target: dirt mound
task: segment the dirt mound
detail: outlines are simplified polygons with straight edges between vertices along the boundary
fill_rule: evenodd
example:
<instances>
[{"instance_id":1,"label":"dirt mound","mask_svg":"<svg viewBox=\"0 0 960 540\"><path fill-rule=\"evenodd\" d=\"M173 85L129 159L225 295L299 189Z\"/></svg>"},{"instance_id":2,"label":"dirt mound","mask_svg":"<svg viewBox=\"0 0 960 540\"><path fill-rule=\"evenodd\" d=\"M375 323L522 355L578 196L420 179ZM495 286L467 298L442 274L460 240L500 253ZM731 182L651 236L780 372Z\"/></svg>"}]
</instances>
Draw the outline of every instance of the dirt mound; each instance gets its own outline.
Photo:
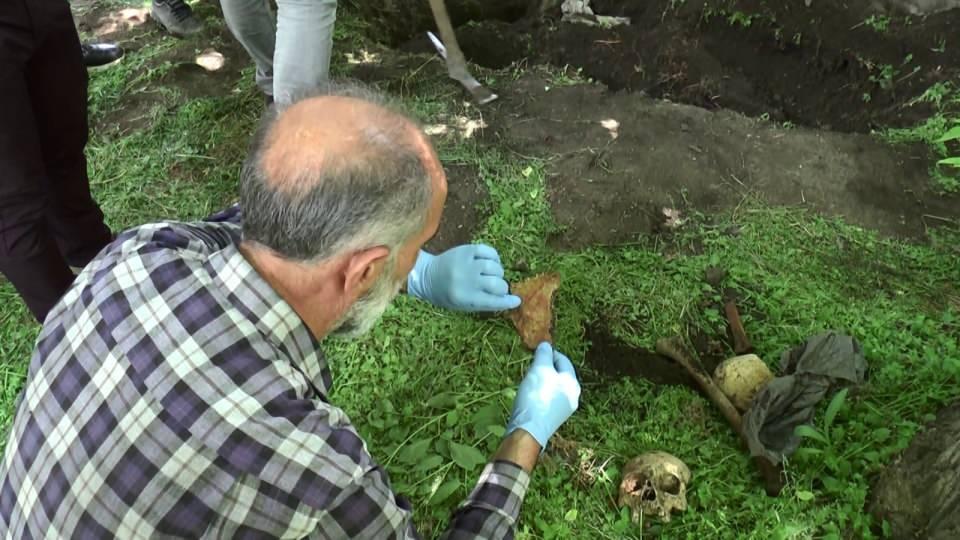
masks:
<instances>
[{"instance_id":1,"label":"dirt mound","mask_svg":"<svg viewBox=\"0 0 960 540\"><path fill-rule=\"evenodd\" d=\"M937 82L954 80L960 68L960 49L946 45L960 26L960 9L923 18L872 14L872 1L854 1L841 4L814 1L809 9L803 2L766 2L762 0L740 0L717 7L714 2L657 0L623 2L596 2L595 11L632 17L632 24L607 30L569 24L541 30L547 56L554 64L581 66L585 74L608 84L613 89L641 90L655 97L662 97L709 108L728 108L752 115L768 114L773 119L843 131L868 131L874 127L907 126L930 115L928 110L902 106Z\"/></svg>"},{"instance_id":2,"label":"dirt mound","mask_svg":"<svg viewBox=\"0 0 960 540\"><path fill-rule=\"evenodd\" d=\"M891 538L898 539L927 538L933 540L956 539L960 533L960 516L956 511L960 502L960 495L957 488L960 483L960 445L957 441L960 436L960 403L955 403L941 411L935 420L918 435L900 458L879 476L870 498L868 509L879 520L885 520L890 526Z\"/></svg>"},{"instance_id":3,"label":"dirt mound","mask_svg":"<svg viewBox=\"0 0 960 540\"><path fill-rule=\"evenodd\" d=\"M868 132L873 128L910 126L931 115L928 106L907 104L937 82L955 81L960 73L960 48L950 45L960 26L960 9L923 16L878 12L883 2L852 0L842 4L814 0L809 8L801 1L732 0L722 3L700 0L596 0L592 3L595 13L630 17L632 24L608 29L561 22L559 8L546 9L544 17L534 8L522 20L463 26L458 30L466 56L476 64L497 68L521 59L582 69L583 75L607 84L612 90L627 90L711 109L727 108L743 113L801 125L848 132ZM421 31L403 48L423 52L432 50Z\"/></svg>"},{"instance_id":4,"label":"dirt mound","mask_svg":"<svg viewBox=\"0 0 960 540\"><path fill-rule=\"evenodd\" d=\"M930 189L925 147L891 148L868 135L823 132L801 128L789 129L727 111L712 112L700 108L654 100L630 93L611 93L599 85L551 86L550 82L532 74L513 82L503 81L497 89L501 96L487 120L504 143L524 154L548 157L548 189L555 219L565 229L551 241L558 249L637 241L639 236L655 231L664 222L663 208L693 208L707 212L734 207L749 195L776 205L801 206L897 237L922 236L929 227L960 218L960 196L944 197Z\"/></svg>"}]
</instances>

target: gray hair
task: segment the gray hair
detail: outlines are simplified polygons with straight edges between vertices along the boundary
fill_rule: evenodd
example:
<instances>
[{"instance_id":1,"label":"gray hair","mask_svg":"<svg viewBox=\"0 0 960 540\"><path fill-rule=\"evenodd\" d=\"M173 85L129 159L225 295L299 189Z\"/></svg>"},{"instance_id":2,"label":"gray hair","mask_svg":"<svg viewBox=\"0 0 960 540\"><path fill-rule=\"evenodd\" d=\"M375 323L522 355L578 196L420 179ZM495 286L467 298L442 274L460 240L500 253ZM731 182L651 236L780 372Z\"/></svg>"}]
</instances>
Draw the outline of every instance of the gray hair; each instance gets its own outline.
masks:
<instances>
[{"instance_id":1,"label":"gray hair","mask_svg":"<svg viewBox=\"0 0 960 540\"><path fill-rule=\"evenodd\" d=\"M241 173L240 200L243 211L243 238L290 260L301 262L318 262L347 251L383 245L391 249L391 260L396 254L396 249L424 228L432 192L431 182L418 150L411 141L410 126L417 124L379 94L355 82L325 82L309 94L294 98L289 104L274 105L266 112L256 133ZM360 144L367 147L360 160L347 155L337 157L333 166L323 166L320 170L288 171L285 178L268 178L263 166L269 132L283 111L302 100L317 96L350 97L370 102L396 114L378 118L375 126L360 130Z\"/></svg>"}]
</instances>

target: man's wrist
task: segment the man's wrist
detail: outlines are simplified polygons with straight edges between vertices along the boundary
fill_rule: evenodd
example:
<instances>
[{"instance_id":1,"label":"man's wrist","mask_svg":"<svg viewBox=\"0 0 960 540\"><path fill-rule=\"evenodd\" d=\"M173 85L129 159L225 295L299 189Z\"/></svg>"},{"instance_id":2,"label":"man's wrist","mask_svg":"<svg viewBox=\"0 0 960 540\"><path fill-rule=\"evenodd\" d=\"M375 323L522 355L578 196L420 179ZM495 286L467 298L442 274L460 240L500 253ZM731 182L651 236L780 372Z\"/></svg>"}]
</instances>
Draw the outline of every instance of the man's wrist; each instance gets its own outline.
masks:
<instances>
[{"instance_id":1,"label":"man's wrist","mask_svg":"<svg viewBox=\"0 0 960 540\"><path fill-rule=\"evenodd\" d=\"M538 460L542 448L535 438L528 432L521 428L517 428L504 438L493 460L499 460L511 462L519 466L526 472L530 474L533 470Z\"/></svg>"}]
</instances>

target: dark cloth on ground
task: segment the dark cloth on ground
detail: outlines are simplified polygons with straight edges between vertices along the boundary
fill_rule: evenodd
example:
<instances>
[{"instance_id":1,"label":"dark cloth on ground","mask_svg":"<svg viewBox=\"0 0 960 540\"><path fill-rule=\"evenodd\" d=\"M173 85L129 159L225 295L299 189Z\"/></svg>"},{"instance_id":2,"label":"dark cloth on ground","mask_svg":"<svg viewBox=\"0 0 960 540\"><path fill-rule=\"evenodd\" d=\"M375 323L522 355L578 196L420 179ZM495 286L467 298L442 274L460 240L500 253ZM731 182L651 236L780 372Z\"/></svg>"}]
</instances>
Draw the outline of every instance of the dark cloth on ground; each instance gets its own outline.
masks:
<instances>
[{"instance_id":1,"label":"dark cloth on ground","mask_svg":"<svg viewBox=\"0 0 960 540\"><path fill-rule=\"evenodd\" d=\"M797 426L810 423L813 418L817 404L833 389L846 384L858 385L863 382L866 370L866 361L860 345L854 338L830 331L813 337L803 344L782 354L780 365L781 376L774 379L763 388L754 399L750 408L743 417L744 427L752 456L764 456L776 465L800 447L800 437L794 433Z\"/></svg>"}]
</instances>

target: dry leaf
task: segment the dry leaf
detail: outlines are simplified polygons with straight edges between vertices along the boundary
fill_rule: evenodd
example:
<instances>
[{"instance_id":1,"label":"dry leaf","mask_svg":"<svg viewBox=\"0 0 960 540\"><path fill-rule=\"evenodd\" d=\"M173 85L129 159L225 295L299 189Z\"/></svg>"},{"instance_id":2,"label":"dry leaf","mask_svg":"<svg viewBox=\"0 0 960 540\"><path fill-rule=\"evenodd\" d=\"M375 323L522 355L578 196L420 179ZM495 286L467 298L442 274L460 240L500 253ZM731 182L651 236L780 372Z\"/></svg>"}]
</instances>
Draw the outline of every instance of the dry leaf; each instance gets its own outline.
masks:
<instances>
[{"instance_id":1,"label":"dry leaf","mask_svg":"<svg viewBox=\"0 0 960 540\"><path fill-rule=\"evenodd\" d=\"M526 347L533 350L544 341L552 343L553 315L552 304L554 295L560 283L560 276L556 273L546 273L513 285L510 292L518 296L523 300L520 307L511 311L509 315Z\"/></svg>"}]
</instances>

